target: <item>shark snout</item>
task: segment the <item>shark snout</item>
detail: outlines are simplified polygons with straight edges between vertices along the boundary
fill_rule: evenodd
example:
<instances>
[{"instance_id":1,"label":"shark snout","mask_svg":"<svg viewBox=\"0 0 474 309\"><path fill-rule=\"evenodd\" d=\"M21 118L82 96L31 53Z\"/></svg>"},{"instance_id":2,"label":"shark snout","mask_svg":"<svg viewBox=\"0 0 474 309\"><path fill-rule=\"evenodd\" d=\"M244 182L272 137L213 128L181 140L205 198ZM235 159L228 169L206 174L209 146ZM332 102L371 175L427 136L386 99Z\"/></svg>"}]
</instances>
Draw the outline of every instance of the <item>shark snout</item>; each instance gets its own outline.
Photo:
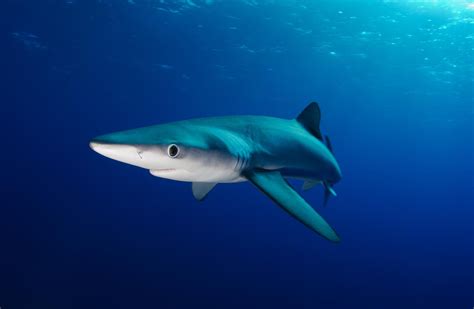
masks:
<instances>
[{"instance_id":1,"label":"shark snout","mask_svg":"<svg viewBox=\"0 0 474 309\"><path fill-rule=\"evenodd\" d=\"M152 169L156 169L167 168L166 163L169 159L167 155L163 155L162 150L158 147L151 147L141 144L132 142L118 140L113 137L115 136L104 135L106 136L100 136L91 140L89 145L92 150L108 158L124 163L151 170Z\"/></svg>"},{"instance_id":2,"label":"shark snout","mask_svg":"<svg viewBox=\"0 0 474 309\"><path fill-rule=\"evenodd\" d=\"M133 145L119 144L115 144L103 143L98 141L92 140L89 144L90 148L96 152L107 157L118 160L118 159L126 157L132 155L133 157L137 156L137 149Z\"/></svg>"},{"instance_id":3,"label":"shark snout","mask_svg":"<svg viewBox=\"0 0 474 309\"><path fill-rule=\"evenodd\" d=\"M142 152L136 145L130 144L121 144L105 142L99 139L93 139L89 144L90 148L94 151L108 158L133 165L140 166L143 164L143 160Z\"/></svg>"}]
</instances>

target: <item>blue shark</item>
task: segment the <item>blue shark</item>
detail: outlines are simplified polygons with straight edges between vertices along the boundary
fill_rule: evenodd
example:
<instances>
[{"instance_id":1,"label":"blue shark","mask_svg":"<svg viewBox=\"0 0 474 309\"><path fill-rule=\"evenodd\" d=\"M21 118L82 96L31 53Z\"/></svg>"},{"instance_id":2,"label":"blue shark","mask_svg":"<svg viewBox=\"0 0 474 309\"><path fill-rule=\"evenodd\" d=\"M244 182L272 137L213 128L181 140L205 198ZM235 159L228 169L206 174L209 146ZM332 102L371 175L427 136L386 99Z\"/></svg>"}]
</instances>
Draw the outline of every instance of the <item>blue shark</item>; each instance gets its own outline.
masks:
<instances>
[{"instance_id":1,"label":"blue shark","mask_svg":"<svg viewBox=\"0 0 474 309\"><path fill-rule=\"evenodd\" d=\"M287 179L297 179L304 180L304 191L320 183L324 188L324 205L330 195L336 195L332 186L341 180L341 170L333 154L329 137L321 135L320 126L321 115L319 105L313 101L294 119L285 119L263 116L230 116L193 119L134 129L99 136L91 140L90 147L99 154L118 161L146 169L154 176L177 181L191 182L193 195L198 200L202 201L218 183L234 183L247 181L251 183L283 209L316 233L333 242L339 242L340 238L332 227L310 206L290 184Z\"/></svg>"}]
</instances>

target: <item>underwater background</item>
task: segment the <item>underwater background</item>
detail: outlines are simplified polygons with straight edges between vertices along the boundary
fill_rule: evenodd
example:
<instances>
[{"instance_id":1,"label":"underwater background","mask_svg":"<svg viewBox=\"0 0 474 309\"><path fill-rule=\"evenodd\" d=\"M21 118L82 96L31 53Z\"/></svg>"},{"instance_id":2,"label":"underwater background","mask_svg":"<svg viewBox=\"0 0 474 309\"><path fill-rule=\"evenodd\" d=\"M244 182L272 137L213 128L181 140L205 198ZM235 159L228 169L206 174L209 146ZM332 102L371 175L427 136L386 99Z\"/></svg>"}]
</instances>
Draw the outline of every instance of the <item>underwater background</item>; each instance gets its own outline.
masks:
<instances>
[{"instance_id":1,"label":"underwater background","mask_svg":"<svg viewBox=\"0 0 474 309\"><path fill-rule=\"evenodd\" d=\"M206 0L3 0L0 6L1 72L0 103L2 181L0 207L0 308L35 308L472 308L474 304L474 197L473 168L474 96L474 1L380 1ZM89 139L101 134L170 121L219 115L252 114L293 118L312 100L321 103L323 133L329 134L344 177L335 187L338 195L324 208L321 186L302 195L337 230L343 241L336 245L321 238L282 211L249 183L217 186L201 204L193 199L190 184L154 178L147 171L107 159L89 150Z\"/></svg>"}]
</instances>

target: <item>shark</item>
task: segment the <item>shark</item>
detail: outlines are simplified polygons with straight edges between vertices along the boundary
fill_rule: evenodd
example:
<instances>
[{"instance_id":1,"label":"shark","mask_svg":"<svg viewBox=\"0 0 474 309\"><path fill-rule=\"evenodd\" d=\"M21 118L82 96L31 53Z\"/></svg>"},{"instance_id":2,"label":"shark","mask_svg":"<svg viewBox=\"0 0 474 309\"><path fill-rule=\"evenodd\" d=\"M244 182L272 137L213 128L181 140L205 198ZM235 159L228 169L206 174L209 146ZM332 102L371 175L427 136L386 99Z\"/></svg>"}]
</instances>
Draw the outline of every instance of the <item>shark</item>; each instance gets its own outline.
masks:
<instances>
[{"instance_id":1,"label":"shark","mask_svg":"<svg viewBox=\"0 0 474 309\"><path fill-rule=\"evenodd\" d=\"M312 101L295 119L286 119L264 116L228 116L201 118L179 121L122 131L99 136L90 140L90 147L96 152L111 159L149 170L151 175L166 179L192 183L192 192L197 201L202 201L218 183L235 183L248 181L284 210L313 231L332 242L339 242L340 238L336 232L321 215L314 210L293 187L288 180L293 179L303 180L303 190L307 190L317 185L322 185L324 189L324 205L329 197L337 195L332 187L342 179L340 167L334 155L329 137L323 136L320 129L321 114L319 104Z\"/></svg>"}]
</instances>

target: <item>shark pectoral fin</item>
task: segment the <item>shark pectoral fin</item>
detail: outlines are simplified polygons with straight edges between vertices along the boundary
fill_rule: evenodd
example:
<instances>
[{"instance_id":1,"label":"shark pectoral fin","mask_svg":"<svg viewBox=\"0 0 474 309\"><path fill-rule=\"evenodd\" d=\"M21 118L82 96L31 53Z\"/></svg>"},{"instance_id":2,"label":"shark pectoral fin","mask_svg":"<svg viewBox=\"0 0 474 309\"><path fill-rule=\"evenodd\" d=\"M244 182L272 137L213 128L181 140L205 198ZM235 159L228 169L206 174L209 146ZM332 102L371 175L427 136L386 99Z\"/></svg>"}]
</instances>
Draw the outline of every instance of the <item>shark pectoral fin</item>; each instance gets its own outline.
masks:
<instances>
[{"instance_id":1,"label":"shark pectoral fin","mask_svg":"<svg viewBox=\"0 0 474 309\"><path fill-rule=\"evenodd\" d=\"M302 187L303 191L306 191L310 189L319 184L321 184L321 181L315 180L305 180Z\"/></svg>"},{"instance_id":2,"label":"shark pectoral fin","mask_svg":"<svg viewBox=\"0 0 474 309\"><path fill-rule=\"evenodd\" d=\"M207 195L216 185L217 183L194 182L193 182L192 185L192 189L193 195L198 201L202 201Z\"/></svg>"},{"instance_id":3,"label":"shark pectoral fin","mask_svg":"<svg viewBox=\"0 0 474 309\"><path fill-rule=\"evenodd\" d=\"M283 178L279 172L273 171L250 171L245 174L246 178L281 207L291 215L311 229L327 239L334 242L339 242L340 240L337 234L331 227Z\"/></svg>"}]
</instances>

